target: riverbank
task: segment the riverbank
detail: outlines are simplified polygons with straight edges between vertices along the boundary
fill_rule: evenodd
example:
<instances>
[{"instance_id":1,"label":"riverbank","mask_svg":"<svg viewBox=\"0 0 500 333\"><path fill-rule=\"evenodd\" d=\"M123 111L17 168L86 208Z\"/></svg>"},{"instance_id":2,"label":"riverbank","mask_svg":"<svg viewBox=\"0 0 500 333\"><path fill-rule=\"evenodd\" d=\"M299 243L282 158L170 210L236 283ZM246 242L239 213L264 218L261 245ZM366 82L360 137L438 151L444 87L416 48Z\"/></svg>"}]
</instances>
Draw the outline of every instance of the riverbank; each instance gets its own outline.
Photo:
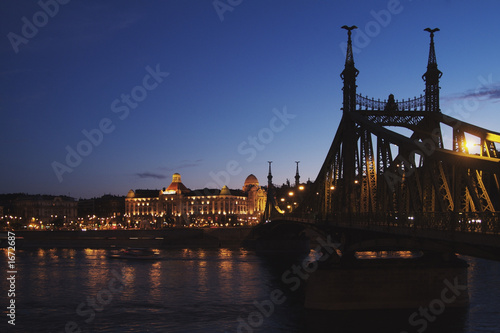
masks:
<instances>
[{"instance_id":1,"label":"riverbank","mask_svg":"<svg viewBox=\"0 0 500 333\"><path fill-rule=\"evenodd\" d=\"M215 248L219 247L236 248L251 244L252 227L237 227L233 228L172 228L157 230L103 230L81 231L15 231L17 249L30 248L112 248L135 247L168 248ZM6 247L7 243L2 238L0 247Z\"/></svg>"}]
</instances>

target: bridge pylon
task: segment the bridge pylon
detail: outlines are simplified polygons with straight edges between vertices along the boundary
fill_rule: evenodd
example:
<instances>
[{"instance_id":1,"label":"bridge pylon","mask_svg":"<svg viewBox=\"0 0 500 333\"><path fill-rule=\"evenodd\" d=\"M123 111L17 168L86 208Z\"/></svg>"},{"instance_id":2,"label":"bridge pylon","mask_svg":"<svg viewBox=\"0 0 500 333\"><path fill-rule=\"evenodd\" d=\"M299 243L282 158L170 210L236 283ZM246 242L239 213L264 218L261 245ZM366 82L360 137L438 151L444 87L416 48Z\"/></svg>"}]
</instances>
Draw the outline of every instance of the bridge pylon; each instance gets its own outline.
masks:
<instances>
[{"instance_id":1,"label":"bridge pylon","mask_svg":"<svg viewBox=\"0 0 500 333\"><path fill-rule=\"evenodd\" d=\"M267 178L268 178L267 195L266 204L264 213L262 217L261 223L269 222L274 219L283 217L284 212L280 209L276 201L276 195L275 188L272 182L272 177L273 179L271 168L272 161L268 161L269 166L269 170Z\"/></svg>"}]
</instances>

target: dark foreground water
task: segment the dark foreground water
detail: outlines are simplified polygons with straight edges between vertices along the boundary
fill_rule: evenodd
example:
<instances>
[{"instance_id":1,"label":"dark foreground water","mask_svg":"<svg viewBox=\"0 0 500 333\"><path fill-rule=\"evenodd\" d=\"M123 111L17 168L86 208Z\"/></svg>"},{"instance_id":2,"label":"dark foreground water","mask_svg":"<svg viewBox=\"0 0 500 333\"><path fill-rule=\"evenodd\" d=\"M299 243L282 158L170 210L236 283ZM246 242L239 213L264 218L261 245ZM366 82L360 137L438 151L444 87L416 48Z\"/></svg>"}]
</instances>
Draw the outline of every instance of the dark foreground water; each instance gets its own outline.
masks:
<instances>
[{"instance_id":1,"label":"dark foreground water","mask_svg":"<svg viewBox=\"0 0 500 333\"><path fill-rule=\"evenodd\" d=\"M297 262L262 258L250 251L222 249L214 250L161 250L164 260L144 261L108 259L109 250L43 249L18 251L15 258L15 295L8 296L10 284L7 263L7 250L3 250L0 262L3 277L0 283L2 315L0 332L337 332L341 333L352 332L382 333L395 332L451 332L455 333L500 332L500 263L465 257L469 264L469 289L471 300L469 308L459 311L448 310L423 324L410 325L408 318L416 309L410 311L326 312L305 310L302 305L304 280L296 278L294 283L282 279L282 275L293 268ZM8 305L10 300L15 300L15 326L8 325Z\"/></svg>"}]
</instances>

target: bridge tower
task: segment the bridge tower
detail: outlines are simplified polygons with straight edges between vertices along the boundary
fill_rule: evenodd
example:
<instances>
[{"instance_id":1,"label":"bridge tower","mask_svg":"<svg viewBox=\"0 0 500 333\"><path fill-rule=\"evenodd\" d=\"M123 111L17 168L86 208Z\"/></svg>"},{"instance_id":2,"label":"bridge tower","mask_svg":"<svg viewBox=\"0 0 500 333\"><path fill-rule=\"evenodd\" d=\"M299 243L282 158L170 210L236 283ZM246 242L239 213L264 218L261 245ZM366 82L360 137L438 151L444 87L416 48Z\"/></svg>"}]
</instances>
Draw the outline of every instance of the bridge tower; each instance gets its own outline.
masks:
<instances>
[{"instance_id":1,"label":"bridge tower","mask_svg":"<svg viewBox=\"0 0 500 333\"><path fill-rule=\"evenodd\" d=\"M348 39L346 57L344 69L340 75L343 81L343 115L341 123L342 129L341 129L344 134L345 142L344 140L345 147L342 151L343 169L338 170L343 173L344 183L342 187L344 194L345 201L341 203L341 207L350 212L355 211L357 203L356 200L355 186L358 161L357 162L358 152L357 145L356 130L354 122L350 120L348 116L343 117L347 113L356 111L356 78L359 73L354 64L351 35L353 29L357 29L356 25L348 27L344 25L342 28L347 30L348 34ZM332 193L332 189L327 188L328 194ZM328 202L332 202L329 197Z\"/></svg>"},{"instance_id":2,"label":"bridge tower","mask_svg":"<svg viewBox=\"0 0 500 333\"><path fill-rule=\"evenodd\" d=\"M448 170L441 161L431 159L424 165L422 158L420 165L424 176L421 182L423 195L416 208L425 212L434 212L438 210L450 212L454 210L454 205L449 182L446 176ZM434 114L440 115L439 94L439 80L443 74L438 68L434 44L434 33L441 30L438 28L431 29L427 28L423 30L430 33L429 57L428 58L427 70L422 77L425 83L425 111ZM437 148L442 149L444 148L441 128L439 120L434 117L426 117L419 123L418 130L412 136L413 140L418 140L422 142L432 142ZM433 189L433 183L437 181L440 185L441 196L436 196Z\"/></svg>"},{"instance_id":3,"label":"bridge tower","mask_svg":"<svg viewBox=\"0 0 500 333\"><path fill-rule=\"evenodd\" d=\"M295 182L295 187L297 187L298 188L300 184L299 165L300 161L295 161L296 165L296 169Z\"/></svg>"},{"instance_id":4,"label":"bridge tower","mask_svg":"<svg viewBox=\"0 0 500 333\"><path fill-rule=\"evenodd\" d=\"M434 112L440 112L439 105L439 80L442 76L442 72L438 69L434 45L434 33L440 30L437 28L433 29L427 28L423 30L430 32L430 45L428 62L426 74L425 72L422 77L426 84L425 91L425 106L427 111Z\"/></svg>"},{"instance_id":5,"label":"bridge tower","mask_svg":"<svg viewBox=\"0 0 500 333\"><path fill-rule=\"evenodd\" d=\"M276 200L276 195L273 183L272 182L272 177L273 179L271 168L272 161L268 161L269 166L268 179L267 196L265 210L261 222L267 222L277 217L281 217L284 213L278 206Z\"/></svg>"},{"instance_id":6,"label":"bridge tower","mask_svg":"<svg viewBox=\"0 0 500 333\"><path fill-rule=\"evenodd\" d=\"M468 212L494 212L500 210L500 191L499 168L500 162L495 144L500 142L500 134L464 122L441 113L439 103L439 83L442 73L438 68L434 43L434 35L439 29L425 29L430 35L429 54L426 72L422 76L425 83L425 95L405 100L398 100L391 94L384 100L369 98L357 93L356 79L359 73L354 64L351 35L356 26L343 26L347 31L347 44L345 64L340 76L343 81L342 115L339 126L324 162L314 183L314 188L294 212L303 216L325 221L362 219L368 221L410 220L414 217L451 225L456 215ZM441 130L442 125L452 129L453 137L452 149L445 147ZM481 143L480 155L469 153L466 144L466 137ZM409 130L411 134L403 136L397 128Z\"/></svg>"}]
</instances>

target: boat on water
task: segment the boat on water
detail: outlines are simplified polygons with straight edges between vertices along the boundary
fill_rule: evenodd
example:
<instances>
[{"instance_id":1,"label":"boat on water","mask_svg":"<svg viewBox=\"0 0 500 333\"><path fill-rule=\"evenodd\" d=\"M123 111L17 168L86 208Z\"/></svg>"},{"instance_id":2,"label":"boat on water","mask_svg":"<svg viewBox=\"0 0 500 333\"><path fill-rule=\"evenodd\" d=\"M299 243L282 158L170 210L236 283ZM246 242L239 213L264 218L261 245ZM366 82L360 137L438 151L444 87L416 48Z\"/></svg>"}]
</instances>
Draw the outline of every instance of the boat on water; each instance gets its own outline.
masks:
<instances>
[{"instance_id":1,"label":"boat on water","mask_svg":"<svg viewBox=\"0 0 500 333\"><path fill-rule=\"evenodd\" d=\"M150 260L154 260L159 259L162 257L158 253L151 249L147 248L126 248L128 249L123 249L121 250L117 253L112 254L108 257L115 259L129 259Z\"/></svg>"}]
</instances>

